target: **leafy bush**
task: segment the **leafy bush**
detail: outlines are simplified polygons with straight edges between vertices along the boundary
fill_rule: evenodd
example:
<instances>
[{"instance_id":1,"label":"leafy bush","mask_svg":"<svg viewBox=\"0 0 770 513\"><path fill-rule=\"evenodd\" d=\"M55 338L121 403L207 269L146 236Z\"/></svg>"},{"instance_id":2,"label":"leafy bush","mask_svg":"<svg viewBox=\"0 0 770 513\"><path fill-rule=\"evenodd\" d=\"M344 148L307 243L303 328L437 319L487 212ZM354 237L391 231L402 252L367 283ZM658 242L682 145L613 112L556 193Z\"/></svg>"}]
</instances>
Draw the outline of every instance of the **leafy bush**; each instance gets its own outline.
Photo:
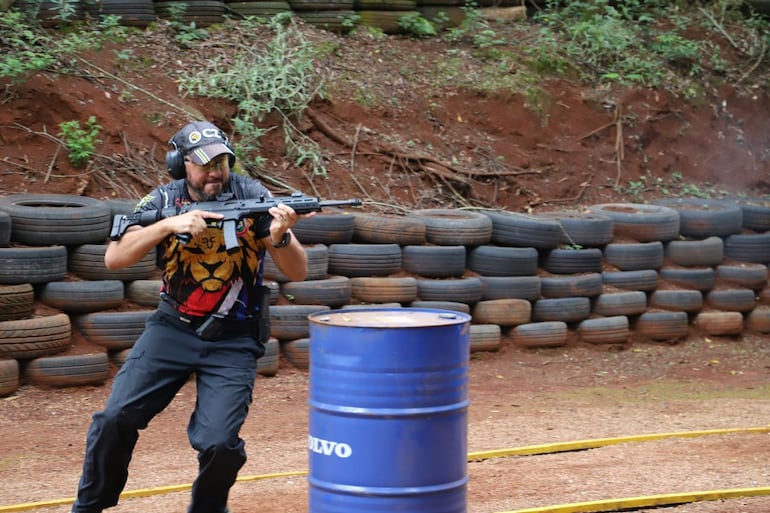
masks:
<instances>
[{"instance_id":1,"label":"leafy bush","mask_svg":"<svg viewBox=\"0 0 770 513\"><path fill-rule=\"evenodd\" d=\"M238 114L233 122L241 138L240 146L245 151L256 151L259 147L259 139L265 131L255 126L254 121L262 121L269 114L275 112L281 116L287 154L298 165L309 164L314 173L325 175L326 171L317 145L294 126L293 120L301 116L315 97L322 95L323 81L315 71L314 60L316 50L299 29L290 14L275 15L267 23L274 35L265 48L244 45L236 55L228 55L227 64L216 58L207 64L206 68L194 74L181 85L183 91L194 95L231 100L238 105Z\"/></svg>"},{"instance_id":2,"label":"leafy bush","mask_svg":"<svg viewBox=\"0 0 770 513\"><path fill-rule=\"evenodd\" d=\"M606 0L574 1L565 4L550 0L546 9L537 14L534 19L541 27L538 43L528 50L538 69L562 71L564 62L576 63L585 78L656 87L664 86L681 87L688 91L687 79L702 77L707 69L718 73L725 72L720 47L708 41L688 39L688 28L700 25L727 39L738 51L756 55L761 60L765 45L754 43L748 52L729 35L729 31L744 32L743 38L747 41L758 40L763 32L766 39L770 24L755 17L744 18L741 0L721 0L683 12L677 3L663 0L628 0L621 2ZM727 22L738 24L728 30Z\"/></svg>"},{"instance_id":3,"label":"leafy bush","mask_svg":"<svg viewBox=\"0 0 770 513\"><path fill-rule=\"evenodd\" d=\"M433 24L418 13L411 13L398 19L398 25L408 33L418 37L425 37L436 36L437 32Z\"/></svg>"},{"instance_id":4,"label":"leafy bush","mask_svg":"<svg viewBox=\"0 0 770 513\"><path fill-rule=\"evenodd\" d=\"M85 128L81 127L79 121L75 120L71 121L63 122L59 124L60 131L58 135L63 138L65 145L69 152L68 157L73 166L77 168L84 168L88 163L95 150L95 146L99 141L98 136L103 127L98 124L95 116L91 116L86 121Z\"/></svg>"},{"instance_id":5,"label":"leafy bush","mask_svg":"<svg viewBox=\"0 0 770 513\"><path fill-rule=\"evenodd\" d=\"M107 16L94 25L85 25L66 31L48 32L31 22L24 13L12 9L0 13L0 78L9 77L13 84L23 83L30 74L42 71L64 74L77 72L83 65L73 57L86 50L100 49L103 39L122 35L126 28L119 25L119 19L115 16ZM62 7L63 13L68 12Z\"/></svg>"}]
</instances>

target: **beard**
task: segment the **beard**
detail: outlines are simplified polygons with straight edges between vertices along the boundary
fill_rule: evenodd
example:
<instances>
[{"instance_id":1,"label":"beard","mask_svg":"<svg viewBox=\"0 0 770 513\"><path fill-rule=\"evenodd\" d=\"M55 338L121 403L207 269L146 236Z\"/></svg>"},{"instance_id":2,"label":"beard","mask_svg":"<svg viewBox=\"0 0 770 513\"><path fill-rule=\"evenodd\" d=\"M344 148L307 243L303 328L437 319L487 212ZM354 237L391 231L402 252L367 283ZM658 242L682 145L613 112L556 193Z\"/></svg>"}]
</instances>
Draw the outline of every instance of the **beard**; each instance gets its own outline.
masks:
<instances>
[{"instance_id":1,"label":"beard","mask_svg":"<svg viewBox=\"0 0 770 513\"><path fill-rule=\"evenodd\" d=\"M192 184L188 181L187 186L192 198L198 201L216 201L218 196L221 195L224 189L224 185L223 181L207 182L198 187Z\"/></svg>"}]
</instances>

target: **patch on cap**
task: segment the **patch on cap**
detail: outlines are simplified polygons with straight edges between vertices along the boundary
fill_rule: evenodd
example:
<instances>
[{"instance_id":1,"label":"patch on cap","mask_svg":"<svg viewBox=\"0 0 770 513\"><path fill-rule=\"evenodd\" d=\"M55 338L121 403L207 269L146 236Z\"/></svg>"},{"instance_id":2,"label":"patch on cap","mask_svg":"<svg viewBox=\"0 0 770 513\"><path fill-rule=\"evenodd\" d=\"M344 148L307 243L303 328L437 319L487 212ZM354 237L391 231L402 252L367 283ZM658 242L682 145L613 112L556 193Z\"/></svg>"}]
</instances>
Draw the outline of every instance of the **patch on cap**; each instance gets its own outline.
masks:
<instances>
[{"instance_id":1,"label":"patch on cap","mask_svg":"<svg viewBox=\"0 0 770 513\"><path fill-rule=\"evenodd\" d=\"M205 121L199 121L190 123L184 127L172 137L170 144L184 155L189 157L196 165L205 165L218 156L224 154L234 155L233 151L228 147L226 138L221 130L212 123Z\"/></svg>"},{"instance_id":2,"label":"patch on cap","mask_svg":"<svg viewBox=\"0 0 770 513\"><path fill-rule=\"evenodd\" d=\"M219 155L226 154L233 155L233 153L225 144L211 144L209 145L195 148L187 155L193 163L203 166L216 159Z\"/></svg>"}]
</instances>

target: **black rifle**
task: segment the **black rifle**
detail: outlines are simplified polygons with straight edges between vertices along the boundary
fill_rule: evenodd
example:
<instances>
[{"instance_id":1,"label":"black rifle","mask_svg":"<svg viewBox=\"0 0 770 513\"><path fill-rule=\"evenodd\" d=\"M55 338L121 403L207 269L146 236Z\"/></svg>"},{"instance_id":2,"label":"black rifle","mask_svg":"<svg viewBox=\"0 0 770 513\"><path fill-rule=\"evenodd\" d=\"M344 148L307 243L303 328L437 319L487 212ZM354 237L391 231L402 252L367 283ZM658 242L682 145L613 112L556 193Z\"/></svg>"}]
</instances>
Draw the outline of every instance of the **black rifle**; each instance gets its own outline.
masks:
<instances>
[{"instance_id":1,"label":"black rifle","mask_svg":"<svg viewBox=\"0 0 770 513\"><path fill-rule=\"evenodd\" d=\"M362 201L358 199L342 200L320 200L316 197L306 196L299 192L295 192L291 196L279 197L263 197L256 199L232 199L232 194L222 195L215 201L195 202L178 207L168 207L156 210L137 212L126 215L116 215L113 220L113 224L109 238L114 241L119 240L131 225L148 226L162 219L183 214L192 210L201 210L224 215L224 219L212 221L224 231L225 244L228 251L238 248L236 225L243 218L256 217L266 215L271 207L283 204L290 206L298 215L321 210L326 207L347 206L360 206ZM192 237L188 234L177 234L177 238L183 243L187 243Z\"/></svg>"}]
</instances>

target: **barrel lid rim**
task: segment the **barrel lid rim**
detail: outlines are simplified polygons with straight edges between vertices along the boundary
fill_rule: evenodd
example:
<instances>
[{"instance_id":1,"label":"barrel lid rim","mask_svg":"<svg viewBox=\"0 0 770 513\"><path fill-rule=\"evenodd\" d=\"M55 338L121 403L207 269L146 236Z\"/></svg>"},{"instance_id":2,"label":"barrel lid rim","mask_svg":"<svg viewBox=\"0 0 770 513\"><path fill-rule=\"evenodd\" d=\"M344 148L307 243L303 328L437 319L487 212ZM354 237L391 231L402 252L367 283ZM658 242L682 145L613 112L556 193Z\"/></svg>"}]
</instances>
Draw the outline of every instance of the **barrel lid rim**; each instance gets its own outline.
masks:
<instances>
[{"instance_id":1,"label":"barrel lid rim","mask_svg":"<svg viewBox=\"0 0 770 513\"><path fill-rule=\"evenodd\" d=\"M326 326L365 328L395 327L412 328L446 326L468 323L473 319L469 314L453 310L411 307L403 308L391 308L374 307L368 308L330 310L321 311L310 314L308 318L311 323ZM382 321L398 319L404 320L408 319L416 322L408 322L401 326L392 325ZM420 324L415 321L425 321Z\"/></svg>"}]
</instances>

